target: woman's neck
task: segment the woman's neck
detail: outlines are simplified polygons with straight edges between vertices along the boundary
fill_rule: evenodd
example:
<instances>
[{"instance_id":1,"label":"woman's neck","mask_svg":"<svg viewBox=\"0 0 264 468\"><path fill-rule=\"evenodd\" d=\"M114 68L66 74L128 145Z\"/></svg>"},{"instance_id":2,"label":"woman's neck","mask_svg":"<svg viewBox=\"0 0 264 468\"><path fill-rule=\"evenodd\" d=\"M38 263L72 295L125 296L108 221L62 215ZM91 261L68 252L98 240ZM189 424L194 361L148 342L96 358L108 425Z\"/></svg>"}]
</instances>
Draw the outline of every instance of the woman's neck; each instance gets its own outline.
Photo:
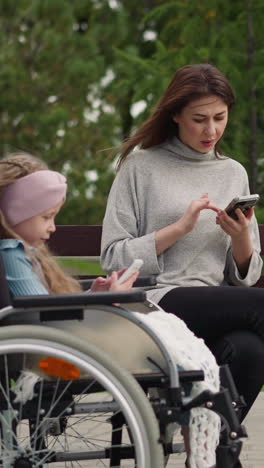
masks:
<instances>
[{"instance_id":1,"label":"woman's neck","mask_svg":"<svg viewBox=\"0 0 264 468\"><path fill-rule=\"evenodd\" d=\"M197 151L189 146L185 144L176 136L175 136L169 140L166 144L166 147L176 155L182 157L180 158L196 161L204 161L215 160L217 156L216 155L215 150L214 148L209 151L210 152L202 153Z\"/></svg>"}]
</instances>

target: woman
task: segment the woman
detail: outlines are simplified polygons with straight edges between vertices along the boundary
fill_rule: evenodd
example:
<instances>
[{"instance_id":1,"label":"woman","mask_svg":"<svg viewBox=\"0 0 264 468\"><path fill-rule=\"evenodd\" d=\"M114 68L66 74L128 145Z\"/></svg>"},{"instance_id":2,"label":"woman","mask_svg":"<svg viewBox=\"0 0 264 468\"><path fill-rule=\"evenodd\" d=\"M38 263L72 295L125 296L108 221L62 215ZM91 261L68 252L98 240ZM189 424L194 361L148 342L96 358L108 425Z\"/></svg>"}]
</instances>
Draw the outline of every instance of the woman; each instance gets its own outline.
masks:
<instances>
[{"instance_id":1,"label":"woman","mask_svg":"<svg viewBox=\"0 0 264 468\"><path fill-rule=\"evenodd\" d=\"M234 197L249 194L248 178L245 169L236 161L222 154L219 149L219 144L225 130L229 114L235 102L233 91L224 75L210 64L187 65L178 69L150 117L123 145L119 162L119 170L110 193L103 225L102 248L102 267L108 271L130 264L134 258L141 258L145 262L141 272L146 275L157 275L157 288L148 291L149 298L159 303L162 308L180 317L197 336L203 338L216 357L219 364L228 363L240 394L244 395L246 406L241 413L241 421L245 417L264 383L264 291L256 288L247 288L258 281L262 266L258 228L252 207L244 215L240 209L236 210L238 221L229 217L224 209Z\"/></svg>"}]
</instances>

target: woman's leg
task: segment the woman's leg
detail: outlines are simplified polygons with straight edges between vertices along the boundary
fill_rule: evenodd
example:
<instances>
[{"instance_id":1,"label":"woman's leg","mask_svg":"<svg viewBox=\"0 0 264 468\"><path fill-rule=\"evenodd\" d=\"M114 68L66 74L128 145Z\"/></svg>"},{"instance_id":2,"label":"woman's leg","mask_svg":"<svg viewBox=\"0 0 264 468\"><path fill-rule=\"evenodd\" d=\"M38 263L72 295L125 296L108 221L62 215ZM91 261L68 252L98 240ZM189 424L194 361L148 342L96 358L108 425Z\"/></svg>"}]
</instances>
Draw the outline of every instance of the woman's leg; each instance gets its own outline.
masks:
<instances>
[{"instance_id":1,"label":"woman's leg","mask_svg":"<svg viewBox=\"0 0 264 468\"><path fill-rule=\"evenodd\" d=\"M259 288L228 287L217 287L184 287L175 288L167 293L158 304L166 311L175 314L185 322L190 329L194 332L196 336L201 337L207 342L215 341L222 337L227 333L239 330L244 330L251 331L261 337L264 343L264 290Z\"/></svg>"},{"instance_id":2,"label":"woman's leg","mask_svg":"<svg viewBox=\"0 0 264 468\"><path fill-rule=\"evenodd\" d=\"M209 344L209 347L215 356L219 365L228 364L237 388L239 395L243 395L247 406L239 411L239 418L242 422L258 395L264 383L264 348L262 339L252 332L240 330L226 335L215 343Z\"/></svg>"},{"instance_id":3,"label":"woman's leg","mask_svg":"<svg viewBox=\"0 0 264 468\"><path fill-rule=\"evenodd\" d=\"M264 290L254 288L219 287L191 287L187 288L176 288L165 295L159 304L163 309L174 314L183 319L189 328L199 337L203 338L215 356L219 364L229 364L239 394L243 395L247 404L246 408L242 410L241 420L245 417L264 383Z\"/></svg>"}]
</instances>

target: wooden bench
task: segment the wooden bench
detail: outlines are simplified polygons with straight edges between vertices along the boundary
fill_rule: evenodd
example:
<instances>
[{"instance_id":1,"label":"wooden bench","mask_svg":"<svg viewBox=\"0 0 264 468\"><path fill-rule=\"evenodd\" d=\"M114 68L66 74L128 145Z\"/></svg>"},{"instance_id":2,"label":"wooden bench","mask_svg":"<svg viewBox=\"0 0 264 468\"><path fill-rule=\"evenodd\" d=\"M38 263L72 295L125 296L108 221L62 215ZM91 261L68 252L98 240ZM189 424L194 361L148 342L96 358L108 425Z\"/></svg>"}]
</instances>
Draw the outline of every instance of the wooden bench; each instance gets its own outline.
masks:
<instances>
[{"instance_id":1,"label":"wooden bench","mask_svg":"<svg viewBox=\"0 0 264 468\"><path fill-rule=\"evenodd\" d=\"M57 225L55 234L52 234L49 244L51 250L57 257L94 257L99 259L101 247L102 225ZM156 277L154 276L144 276L137 279L134 285L139 287L146 286L154 286L156 283ZM86 289L90 287L91 281L87 281L94 279L97 275L89 275L78 274L77 278L82 281L82 286Z\"/></svg>"},{"instance_id":2,"label":"wooden bench","mask_svg":"<svg viewBox=\"0 0 264 468\"><path fill-rule=\"evenodd\" d=\"M61 257L100 257L100 253L102 229L102 225L58 225L56 231L52 236L49 242L49 246L54 254ZM261 242L261 254L264 255L264 225L259 225L260 238ZM264 274L259 280L255 286L260 287L264 287ZM93 278L93 275L79 275L79 279Z\"/></svg>"}]
</instances>

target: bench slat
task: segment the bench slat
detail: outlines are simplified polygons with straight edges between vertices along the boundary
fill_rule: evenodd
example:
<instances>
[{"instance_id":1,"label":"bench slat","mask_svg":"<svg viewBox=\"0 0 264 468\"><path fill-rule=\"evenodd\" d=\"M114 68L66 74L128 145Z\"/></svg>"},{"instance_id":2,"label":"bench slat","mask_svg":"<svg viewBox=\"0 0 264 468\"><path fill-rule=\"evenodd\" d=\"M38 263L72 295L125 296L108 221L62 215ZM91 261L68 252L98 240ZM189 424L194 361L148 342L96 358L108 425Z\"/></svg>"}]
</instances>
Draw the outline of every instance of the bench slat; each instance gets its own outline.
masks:
<instances>
[{"instance_id":1,"label":"bench slat","mask_svg":"<svg viewBox=\"0 0 264 468\"><path fill-rule=\"evenodd\" d=\"M259 227L260 240L261 246L261 255L264 255L264 225L260 224Z\"/></svg>"},{"instance_id":2,"label":"bench slat","mask_svg":"<svg viewBox=\"0 0 264 468\"><path fill-rule=\"evenodd\" d=\"M52 234L49 244L51 251L58 256L74 256L78 257L89 256L100 256L101 241L102 229L102 225L57 225L55 234Z\"/></svg>"}]
</instances>

